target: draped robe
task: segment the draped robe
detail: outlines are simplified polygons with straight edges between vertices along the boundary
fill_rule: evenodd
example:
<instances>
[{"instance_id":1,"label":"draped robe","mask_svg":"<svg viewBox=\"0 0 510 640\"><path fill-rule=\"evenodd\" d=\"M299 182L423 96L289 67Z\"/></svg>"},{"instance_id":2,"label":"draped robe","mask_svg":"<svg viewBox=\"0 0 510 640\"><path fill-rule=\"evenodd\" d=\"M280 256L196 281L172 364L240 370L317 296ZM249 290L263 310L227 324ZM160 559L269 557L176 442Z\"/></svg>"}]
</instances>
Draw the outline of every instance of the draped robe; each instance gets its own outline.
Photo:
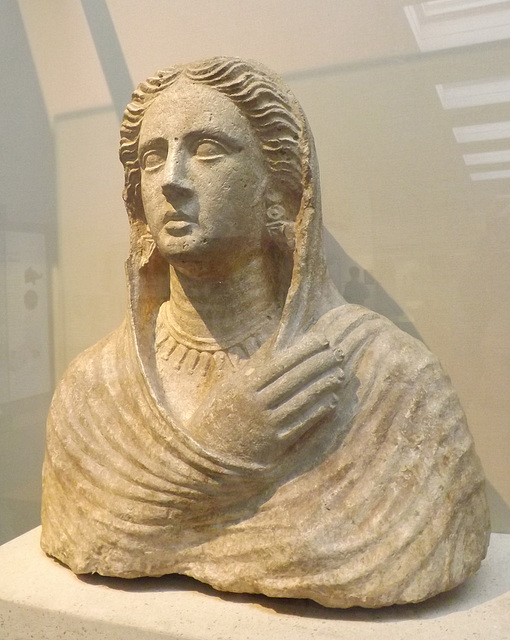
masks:
<instances>
[{"instance_id":1,"label":"draped robe","mask_svg":"<svg viewBox=\"0 0 510 640\"><path fill-rule=\"evenodd\" d=\"M130 296L129 315L119 328L73 361L55 393L48 421L48 442L44 467L42 549L78 573L95 573L129 578L181 572L223 590L310 599L331 607L376 606L422 600L457 585L478 568L488 545L488 516L482 471L457 398L437 359L420 343L374 312L344 302L328 278L322 252L318 174L311 136L305 124L302 208L297 219L293 271L279 328L272 339L271 348L282 351L309 330L319 330L343 351L345 379L334 415L316 425L273 465L251 466L208 450L189 438L163 401L155 371L154 330L158 309L168 297L168 267L157 253L144 266L133 248L127 268ZM133 247L140 232L133 223ZM228 449L228 424L223 447Z\"/></svg>"}]
</instances>

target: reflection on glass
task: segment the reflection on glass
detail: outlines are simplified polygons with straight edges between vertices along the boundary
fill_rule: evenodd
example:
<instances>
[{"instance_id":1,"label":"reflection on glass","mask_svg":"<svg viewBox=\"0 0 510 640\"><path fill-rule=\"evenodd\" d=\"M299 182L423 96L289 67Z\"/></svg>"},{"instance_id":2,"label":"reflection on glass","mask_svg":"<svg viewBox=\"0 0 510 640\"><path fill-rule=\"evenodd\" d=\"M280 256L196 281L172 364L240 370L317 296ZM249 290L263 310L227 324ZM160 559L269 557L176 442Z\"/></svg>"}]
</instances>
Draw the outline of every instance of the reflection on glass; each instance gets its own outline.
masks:
<instances>
[{"instance_id":1,"label":"reflection on glass","mask_svg":"<svg viewBox=\"0 0 510 640\"><path fill-rule=\"evenodd\" d=\"M510 9L506 0L432 0L418 4L405 6L404 10L419 49L423 52L439 50L507 39L510 35Z\"/></svg>"},{"instance_id":2,"label":"reflection on glass","mask_svg":"<svg viewBox=\"0 0 510 640\"><path fill-rule=\"evenodd\" d=\"M504 121L502 122L495 122L464 126L453 127L453 131L455 138L458 143L466 143L495 140L510 138L510 121Z\"/></svg>"},{"instance_id":3,"label":"reflection on glass","mask_svg":"<svg viewBox=\"0 0 510 640\"><path fill-rule=\"evenodd\" d=\"M313 75L294 73L293 86L312 122L321 161L324 208L335 245L330 252L330 271L341 292L352 279L349 268L360 268L359 281L369 289L364 304L426 342L441 358L460 393L491 483L500 495L499 504L510 503L508 422L510 409L505 383L508 379L508 319L510 315L510 237L508 205L510 166L466 166L461 155L498 152L510 136L508 105L510 98L509 43L503 40L488 47L474 45L447 50L472 36L491 35L504 34L509 3L498 0L434 0L427 2L407 2L406 16L415 20L414 36L422 39L421 51L438 51L432 55L410 55L398 38L402 29L415 46L399 2L387 19L395 38L386 50L382 33L377 60L360 62L348 45L336 68L318 68L312 46L309 55ZM43 388L47 376L45 358L29 356L43 367L15 384L18 400L10 402L7 323L20 333L23 325L7 318L5 232L44 233L47 240L47 270L27 264L9 295L27 317L43 310L42 278L32 281L30 268L47 279L52 266L55 277L48 293L51 316L48 347L59 374L73 355L95 341L93 324L99 337L117 324L123 309L121 260L126 254L124 215L120 196L121 168L116 166L117 128L107 85L80 3L70 3L59 32L77 42L70 59L84 64L67 83L56 83L47 66L47 77L37 77L33 62L59 59L70 41L50 42L41 20L43 3L0 1L0 27L7 56L4 60L3 144L4 178L0 214L0 376L0 538L5 540L38 523L39 477L47 402L43 396L23 397L30 389ZM493 522L510 530L510 516L496 505ZM374 0L359 15L360 29L374 20ZM277 70L280 63L262 46L260 57ZM54 109L47 114L39 87L49 92ZM58 238L55 187L54 155L58 158ZM30 49L18 7L34 36ZM200 45L216 54L217 47L203 34ZM127 22L114 25L120 35L134 32ZM30 340L44 333L42 324L32 333L27 324ZM180 50L177 60L201 56ZM459 35L453 33L463 24L473 28ZM92 171L100 157L106 170ZM169 20L162 3L158 19ZM156 53L170 63L167 50ZM62 117L48 126L56 112Z\"/></svg>"}]
</instances>

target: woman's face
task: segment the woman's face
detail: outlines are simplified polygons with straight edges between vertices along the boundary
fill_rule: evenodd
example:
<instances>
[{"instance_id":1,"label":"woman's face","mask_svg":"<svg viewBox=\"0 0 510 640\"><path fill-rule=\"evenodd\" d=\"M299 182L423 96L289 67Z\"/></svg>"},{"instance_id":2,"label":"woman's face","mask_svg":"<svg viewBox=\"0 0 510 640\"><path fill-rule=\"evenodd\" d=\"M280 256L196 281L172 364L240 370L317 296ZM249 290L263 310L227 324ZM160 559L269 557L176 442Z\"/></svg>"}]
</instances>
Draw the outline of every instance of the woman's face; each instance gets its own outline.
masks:
<instances>
[{"instance_id":1,"label":"woman's face","mask_svg":"<svg viewBox=\"0 0 510 640\"><path fill-rule=\"evenodd\" d=\"M233 269L260 251L265 217L266 192L269 180L269 173L260 144L246 118L228 97L205 85L195 84L181 77L177 82L162 92L148 108L142 123L139 144L139 159L141 170L141 194L146 217L151 233L161 254L177 268L198 265L215 270L221 264Z\"/></svg>"}]
</instances>

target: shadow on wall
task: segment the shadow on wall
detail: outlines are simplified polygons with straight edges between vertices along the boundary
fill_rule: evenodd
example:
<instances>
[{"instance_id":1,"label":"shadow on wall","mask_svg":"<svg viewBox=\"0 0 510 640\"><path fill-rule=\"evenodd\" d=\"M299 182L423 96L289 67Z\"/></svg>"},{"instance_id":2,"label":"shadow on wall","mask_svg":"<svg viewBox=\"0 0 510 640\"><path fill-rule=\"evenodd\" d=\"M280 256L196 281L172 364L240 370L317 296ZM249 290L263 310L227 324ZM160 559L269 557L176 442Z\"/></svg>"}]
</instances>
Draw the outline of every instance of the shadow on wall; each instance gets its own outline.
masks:
<instances>
[{"instance_id":1,"label":"shadow on wall","mask_svg":"<svg viewBox=\"0 0 510 640\"><path fill-rule=\"evenodd\" d=\"M360 267L348 255L329 231L324 228L324 244L329 273L335 285L348 302L364 306L390 319L394 324L407 333L423 342L421 335L402 309L389 295L371 274Z\"/></svg>"}]
</instances>

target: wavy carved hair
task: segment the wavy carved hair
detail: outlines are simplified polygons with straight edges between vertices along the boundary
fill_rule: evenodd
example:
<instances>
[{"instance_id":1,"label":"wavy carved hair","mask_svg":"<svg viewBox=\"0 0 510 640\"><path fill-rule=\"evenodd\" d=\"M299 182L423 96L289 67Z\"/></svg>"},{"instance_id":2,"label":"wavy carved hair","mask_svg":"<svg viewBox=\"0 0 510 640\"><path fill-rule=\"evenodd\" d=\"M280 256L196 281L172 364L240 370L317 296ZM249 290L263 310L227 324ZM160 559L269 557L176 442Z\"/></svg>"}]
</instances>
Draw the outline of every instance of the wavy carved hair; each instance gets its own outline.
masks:
<instances>
[{"instance_id":1,"label":"wavy carved hair","mask_svg":"<svg viewBox=\"0 0 510 640\"><path fill-rule=\"evenodd\" d=\"M195 83L201 83L213 88L230 98L251 124L261 144L263 153L273 179L273 185L282 194L290 218L295 218L299 209L302 192L302 172L299 142L303 127L290 108L290 99L276 79L267 73L240 59L223 57L217 57L182 66L178 66L163 70L139 85L132 95L132 101L125 110L121 129L120 158L124 167L125 183L123 195L131 222L145 222L140 186L141 172L138 157L138 144L144 113L160 92L173 84L182 76Z\"/></svg>"}]
</instances>

